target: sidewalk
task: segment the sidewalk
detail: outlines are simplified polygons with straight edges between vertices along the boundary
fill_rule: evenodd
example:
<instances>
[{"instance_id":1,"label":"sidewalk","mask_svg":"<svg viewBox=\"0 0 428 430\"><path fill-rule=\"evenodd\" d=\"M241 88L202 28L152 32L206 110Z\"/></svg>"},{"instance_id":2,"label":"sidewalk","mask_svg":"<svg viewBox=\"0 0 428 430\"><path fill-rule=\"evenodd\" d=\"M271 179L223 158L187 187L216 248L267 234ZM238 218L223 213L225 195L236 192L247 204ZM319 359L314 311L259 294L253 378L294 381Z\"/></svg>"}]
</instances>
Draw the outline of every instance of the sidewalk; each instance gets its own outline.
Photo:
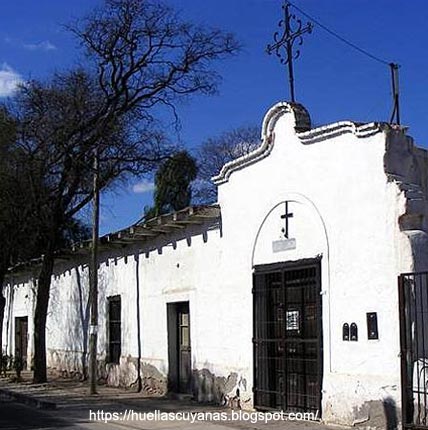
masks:
<instances>
[{"instance_id":1,"label":"sidewalk","mask_svg":"<svg viewBox=\"0 0 428 430\"><path fill-rule=\"evenodd\" d=\"M336 430L344 429L346 427L328 426L312 421L273 421L266 423L262 421L264 415L260 414L256 417L255 412L250 412L240 417L246 419L236 419L240 411L232 411L227 408L214 405L201 404L192 401L174 400L169 398L147 397L134 391L100 385L97 395L90 396L87 382L81 382L74 380L60 378L50 375L48 384L31 384L31 375L28 371L23 375L23 381L19 383L13 382L5 378L0 378L0 398L7 398L24 403L30 406L48 410L50 414L60 416L79 426L87 424L84 428L104 428L104 421L115 413L119 419L115 421L110 419L109 423L121 428L140 429L203 429L212 427L213 430L232 429L243 429L266 430L273 429L296 430ZM192 413L196 422L163 420L159 418L167 413ZM141 419L144 413L149 414ZM157 420L153 419L155 413ZM147 419L151 414L152 419ZM223 419L215 419L221 416Z\"/></svg>"}]
</instances>

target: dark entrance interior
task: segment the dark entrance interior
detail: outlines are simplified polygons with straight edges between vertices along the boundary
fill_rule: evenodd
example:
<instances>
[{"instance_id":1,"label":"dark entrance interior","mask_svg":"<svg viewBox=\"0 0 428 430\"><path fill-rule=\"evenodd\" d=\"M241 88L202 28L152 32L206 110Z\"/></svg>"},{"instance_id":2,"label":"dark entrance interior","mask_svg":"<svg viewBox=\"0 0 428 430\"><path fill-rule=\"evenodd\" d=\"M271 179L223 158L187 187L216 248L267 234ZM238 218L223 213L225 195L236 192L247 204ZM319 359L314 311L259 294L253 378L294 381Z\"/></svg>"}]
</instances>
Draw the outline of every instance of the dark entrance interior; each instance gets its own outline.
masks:
<instances>
[{"instance_id":1,"label":"dark entrance interior","mask_svg":"<svg viewBox=\"0 0 428 430\"><path fill-rule=\"evenodd\" d=\"M291 412L317 412L320 418L321 406L322 372L322 327L320 267L320 259L295 262L257 266L254 274L253 297L254 323L254 398L256 408L262 410L276 409Z\"/></svg>"},{"instance_id":2,"label":"dark entrance interior","mask_svg":"<svg viewBox=\"0 0 428 430\"><path fill-rule=\"evenodd\" d=\"M22 368L25 369L27 368L27 357L28 335L28 317L15 317L15 358L20 359L22 363Z\"/></svg>"},{"instance_id":3,"label":"dark entrance interior","mask_svg":"<svg viewBox=\"0 0 428 430\"><path fill-rule=\"evenodd\" d=\"M191 378L192 374L191 367L191 352L190 329L190 323L189 302L167 303L168 331L168 345L169 373L168 377L169 383L169 390L178 393L191 393Z\"/></svg>"}]
</instances>

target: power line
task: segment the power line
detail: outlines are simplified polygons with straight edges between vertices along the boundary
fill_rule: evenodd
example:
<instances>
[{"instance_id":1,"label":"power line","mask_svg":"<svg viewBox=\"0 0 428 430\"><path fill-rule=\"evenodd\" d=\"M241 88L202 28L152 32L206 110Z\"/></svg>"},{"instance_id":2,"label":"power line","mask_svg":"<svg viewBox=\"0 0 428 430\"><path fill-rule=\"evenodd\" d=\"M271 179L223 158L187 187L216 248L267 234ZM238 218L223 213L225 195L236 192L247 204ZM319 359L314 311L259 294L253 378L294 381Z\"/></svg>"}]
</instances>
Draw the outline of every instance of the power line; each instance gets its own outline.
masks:
<instances>
[{"instance_id":1,"label":"power line","mask_svg":"<svg viewBox=\"0 0 428 430\"><path fill-rule=\"evenodd\" d=\"M385 65L390 66L392 62L388 62L378 57L359 47L353 43L344 38L324 25L314 18L292 3L288 1L288 3L302 14L312 21L331 35L361 53L376 61Z\"/></svg>"}]
</instances>

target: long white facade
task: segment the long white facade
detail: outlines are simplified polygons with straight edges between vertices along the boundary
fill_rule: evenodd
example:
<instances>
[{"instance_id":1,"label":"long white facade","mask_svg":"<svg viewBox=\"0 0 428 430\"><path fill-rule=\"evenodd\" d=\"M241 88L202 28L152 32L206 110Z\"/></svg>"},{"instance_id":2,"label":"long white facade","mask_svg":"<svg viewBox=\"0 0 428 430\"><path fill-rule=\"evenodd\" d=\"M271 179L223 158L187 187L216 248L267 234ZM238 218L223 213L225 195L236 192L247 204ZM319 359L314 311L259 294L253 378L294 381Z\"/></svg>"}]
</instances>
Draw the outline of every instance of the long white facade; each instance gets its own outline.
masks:
<instances>
[{"instance_id":1,"label":"long white facade","mask_svg":"<svg viewBox=\"0 0 428 430\"><path fill-rule=\"evenodd\" d=\"M238 387L243 407L254 407L255 368L263 365L254 353L256 319L253 300L253 274L260 267L287 267L288 262L317 262L320 268L319 301L319 395L322 419L326 422L350 424L381 419L385 402L394 403L399 417L401 402L399 317L397 279L399 273L428 270L427 209L427 152L416 147L403 129L385 124L341 122L311 130L308 114L301 105L281 103L273 107L264 118L261 146L249 155L227 164L214 180L219 186L218 206L212 207L208 216L190 214L181 224L173 219L167 232L153 230L157 234L104 246L99 271L99 354L100 372L110 384L130 386L137 383L140 372L144 392L164 395L171 387L171 366L177 366L175 353L190 358L191 392L199 401L220 401L223 395L235 395ZM85 365L89 329L87 253L76 253L75 257L57 263L52 281L47 328L48 366L68 374L81 373ZM13 355L15 349L15 325L17 317L28 317L28 363L32 353L32 322L37 266L29 270L12 273L6 291L7 304L3 329L3 348ZM120 364L108 363L109 333L109 298L118 296L121 304ZM177 326L171 318L175 303L188 306L184 312L190 320L190 341L185 340L177 353L174 338L176 329L188 337L187 320ZM368 339L367 313L377 313L378 339ZM344 324L357 325L358 340L343 340ZM296 327L286 325L285 330L298 330L300 314L287 308L284 315L296 318Z\"/></svg>"}]
</instances>

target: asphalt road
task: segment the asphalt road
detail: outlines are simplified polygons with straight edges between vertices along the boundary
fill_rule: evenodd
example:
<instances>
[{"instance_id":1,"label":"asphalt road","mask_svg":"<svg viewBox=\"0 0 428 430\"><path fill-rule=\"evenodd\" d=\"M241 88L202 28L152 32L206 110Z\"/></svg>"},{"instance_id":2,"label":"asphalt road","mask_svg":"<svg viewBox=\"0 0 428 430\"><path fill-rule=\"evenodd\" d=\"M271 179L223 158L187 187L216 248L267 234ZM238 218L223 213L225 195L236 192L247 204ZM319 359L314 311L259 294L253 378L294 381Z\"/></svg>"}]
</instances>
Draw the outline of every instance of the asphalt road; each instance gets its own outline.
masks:
<instances>
[{"instance_id":1,"label":"asphalt road","mask_svg":"<svg viewBox=\"0 0 428 430\"><path fill-rule=\"evenodd\" d=\"M37 409L26 406L21 404L6 400L0 400L0 429L5 430L20 430L43 429L65 429L69 424L62 420L51 416Z\"/></svg>"},{"instance_id":2,"label":"asphalt road","mask_svg":"<svg viewBox=\"0 0 428 430\"><path fill-rule=\"evenodd\" d=\"M0 399L0 430L47 430L51 429L66 430L114 430L131 429L133 430L145 428L140 425L131 422L117 423L105 423L101 421L95 422L88 422L87 418L88 412L83 408L77 414L72 411L63 410L45 411L16 402L10 400ZM162 430L183 428L183 425L177 427L173 424ZM58 417L60 413L63 417ZM156 424L154 428L159 428ZM195 430L199 430L198 426Z\"/></svg>"},{"instance_id":3,"label":"asphalt road","mask_svg":"<svg viewBox=\"0 0 428 430\"><path fill-rule=\"evenodd\" d=\"M66 415L62 418L59 417L60 411L52 411L46 412L39 409L9 400L0 399L0 430L47 430L51 429L66 430L117 430L117 427L102 423L87 423L75 424L75 417ZM77 421L82 421L78 419Z\"/></svg>"},{"instance_id":4,"label":"asphalt road","mask_svg":"<svg viewBox=\"0 0 428 430\"><path fill-rule=\"evenodd\" d=\"M43 411L39 409L8 400L0 399L0 430L47 430L51 429L66 430L120 430L155 429L162 428L162 430L170 430L174 429L187 430L186 423L179 425L172 424L162 425L162 422L159 426L155 424L154 427L144 427L139 423L126 422L120 423L88 422L81 417L77 417L67 413L61 418L57 417L60 411ZM201 426L196 426L194 430L200 430ZM81 423L76 425L76 421ZM206 428L203 424L202 428ZM223 428L218 429L223 430Z\"/></svg>"},{"instance_id":5,"label":"asphalt road","mask_svg":"<svg viewBox=\"0 0 428 430\"><path fill-rule=\"evenodd\" d=\"M121 421L117 422L111 421L107 423L102 420L89 421L89 409L99 409L106 411L123 411L126 407L120 403L114 404L102 403L98 405L89 405L85 402L50 411L45 411L8 400L0 399L0 430L47 430L51 429L66 430L190 430L237 430L250 429L259 430L326 430L332 428L312 422L278 422L262 425L254 425L249 422L209 422L205 421L192 423L181 421ZM140 400L134 405L130 404L130 408L140 409L146 402ZM154 411L147 402L146 409ZM341 430L337 426L334 430Z\"/></svg>"}]
</instances>

